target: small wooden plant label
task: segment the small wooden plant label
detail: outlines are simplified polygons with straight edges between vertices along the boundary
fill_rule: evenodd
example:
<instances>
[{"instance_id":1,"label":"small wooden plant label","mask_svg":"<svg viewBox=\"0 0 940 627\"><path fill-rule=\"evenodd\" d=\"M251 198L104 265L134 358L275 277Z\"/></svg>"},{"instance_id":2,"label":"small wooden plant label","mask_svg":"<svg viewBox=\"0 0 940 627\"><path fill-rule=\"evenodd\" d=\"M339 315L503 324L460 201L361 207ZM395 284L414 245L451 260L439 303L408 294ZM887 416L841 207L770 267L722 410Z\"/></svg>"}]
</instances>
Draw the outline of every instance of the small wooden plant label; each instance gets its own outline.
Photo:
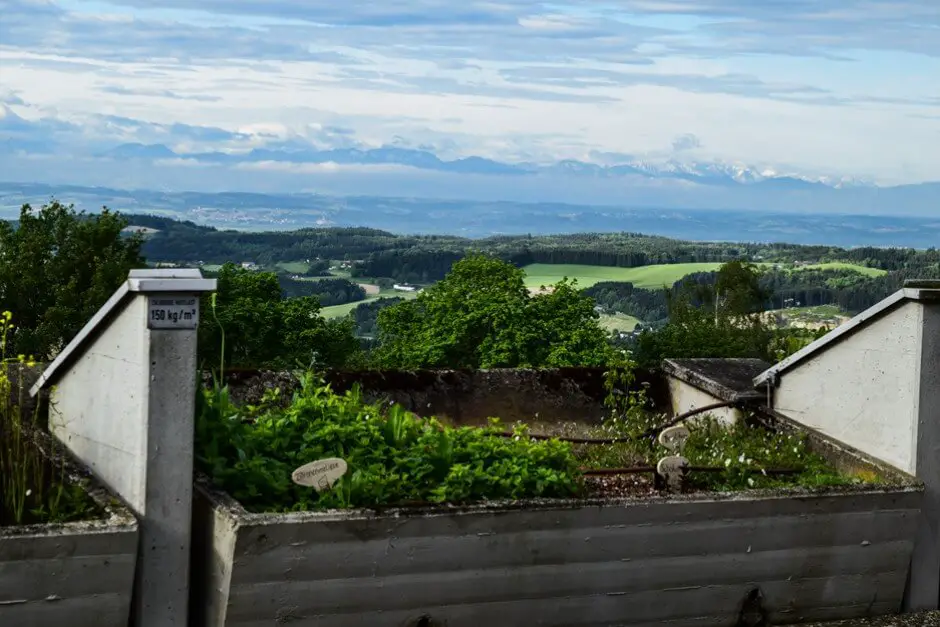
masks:
<instances>
[{"instance_id":1,"label":"small wooden plant label","mask_svg":"<svg viewBox=\"0 0 940 627\"><path fill-rule=\"evenodd\" d=\"M690 432L688 428L682 425L676 425L663 430L659 436L659 443L672 453L676 454L680 454L684 448L687 440L690 436Z\"/></svg>"},{"instance_id":2,"label":"small wooden plant label","mask_svg":"<svg viewBox=\"0 0 940 627\"><path fill-rule=\"evenodd\" d=\"M682 482L683 474L689 463L685 457L678 456L668 456L661 459L657 465L657 473L665 479L667 484L670 489L675 490L681 488Z\"/></svg>"},{"instance_id":3,"label":"small wooden plant label","mask_svg":"<svg viewBox=\"0 0 940 627\"><path fill-rule=\"evenodd\" d=\"M340 458L327 458L308 463L296 469L292 474L292 479L296 484L315 488L319 492L330 489L347 471L347 462Z\"/></svg>"}]
</instances>

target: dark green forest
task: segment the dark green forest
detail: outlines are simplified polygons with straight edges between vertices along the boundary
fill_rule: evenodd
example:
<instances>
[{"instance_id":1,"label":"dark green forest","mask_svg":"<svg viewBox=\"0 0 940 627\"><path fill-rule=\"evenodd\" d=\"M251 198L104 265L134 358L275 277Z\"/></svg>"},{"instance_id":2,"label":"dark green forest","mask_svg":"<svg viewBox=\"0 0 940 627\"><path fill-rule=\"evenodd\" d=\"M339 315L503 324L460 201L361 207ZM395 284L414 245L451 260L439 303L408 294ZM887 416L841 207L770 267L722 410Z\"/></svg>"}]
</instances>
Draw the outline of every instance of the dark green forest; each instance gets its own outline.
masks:
<instances>
[{"instance_id":1,"label":"dark green forest","mask_svg":"<svg viewBox=\"0 0 940 627\"><path fill-rule=\"evenodd\" d=\"M324 274L327 259L353 262L350 275L355 278L426 285L443 279L455 262L474 252L482 252L521 267L532 263L575 264L627 267L669 263L724 262L738 259L784 266L763 271L760 284L769 291L767 309L778 309L793 301L805 306L835 305L852 314L866 309L901 287L906 279L940 278L940 251L867 247L851 249L778 243L735 243L683 241L634 233L598 233L540 236L501 236L475 240L448 236L402 236L369 228L324 228L277 232L244 232L224 230L152 216L128 215L129 224L158 230L146 237L141 251L150 262L201 263L216 264L232 261L251 261L263 267L302 259L311 261L311 274ZM606 310L625 313L651 323L667 316L666 295L662 292L636 289L630 284L602 282L586 290ZM324 307L365 298L350 284L333 283L317 286L281 278L283 289L290 295L317 295ZM868 277L849 269L805 269L795 272L788 265L798 262L809 264L833 262L851 263L887 271L884 277ZM712 272L690 277L703 285L715 280Z\"/></svg>"},{"instance_id":2,"label":"dark green forest","mask_svg":"<svg viewBox=\"0 0 940 627\"><path fill-rule=\"evenodd\" d=\"M18 324L8 339L8 349L44 360L55 355L134 268L158 264L218 266L219 290L213 301L204 303L208 315L200 352L204 364L220 363L223 339L229 362L240 367L281 367L313 363L336 367L385 367L597 364L608 359L608 347L631 348L641 362L653 365L661 356L756 356L775 360L813 339L811 334L770 324L761 313L793 306L834 305L849 313L861 311L895 292L908 279L940 279L940 253L936 250L814 247L783 244L694 242L630 233L480 238L399 236L369 228L331 228L265 233L227 231L151 216L80 213L57 202L37 210L25 205L17 222L0 224L0 246L6 254L0 272L0 298ZM665 289L643 289L626 282L603 281L584 289L565 281L555 282L553 293L531 294L520 267L532 263L632 266L691 262L720 262L720 270L689 275ZM626 314L644 322L634 334L612 334L602 325L601 313ZM346 316L321 317L322 307L362 302ZM407 282L425 288L419 295L391 291L393 282ZM380 295L371 301L357 280L373 285ZM248 269L236 265L247 261L260 267ZM546 342L557 350L539 352Z\"/></svg>"}]
</instances>

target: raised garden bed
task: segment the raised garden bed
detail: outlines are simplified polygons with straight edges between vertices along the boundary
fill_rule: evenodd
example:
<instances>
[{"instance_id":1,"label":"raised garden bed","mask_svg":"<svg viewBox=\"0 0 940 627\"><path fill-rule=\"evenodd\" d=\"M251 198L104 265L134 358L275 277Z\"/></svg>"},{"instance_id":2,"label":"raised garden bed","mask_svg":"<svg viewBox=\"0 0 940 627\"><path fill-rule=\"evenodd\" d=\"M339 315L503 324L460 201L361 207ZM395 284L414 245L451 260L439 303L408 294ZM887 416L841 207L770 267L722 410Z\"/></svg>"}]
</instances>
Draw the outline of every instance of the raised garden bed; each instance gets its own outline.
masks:
<instances>
[{"instance_id":1,"label":"raised garden bed","mask_svg":"<svg viewBox=\"0 0 940 627\"><path fill-rule=\"evenodd\" d=\"M60 501L61 508L54 513L26 513L27 524L0 525L0 626L58 625L72 627L126 627L129 617L137 554L138 524L131 512L115 499L70 457L65 449L43 431L29 433L30 444L51 475L52 485L61 485L65 494ZM51 516L60 522L36 522Z\"/></svg>"},{"instance_id":2,"label":"raised garden bed","mask_svg":"<svg viewBox=\"0 0 940 627\"><path fill-rule=\"evenodd\" d=\"M650 463L660 452L646 440L606 444L587 453L561 441L533 441L524 429L506 437L472 428L455 428L403 418L407 411L340 398L313 385L291 403L271 396L253 411L218 406L197 420L197 462L209 475L198 482L194 546L204 546L206 571L194 572L194 621L215 627L289 622L301 625L618 625L641 624L736 625L742 611L764 612L775 624L896 613L903 597L923 488L904 474L872 463L820 436L798 433L789 424L742 424L743 434L720 431L690 438L687 447L699 461L720 467L689 475L683 493L664 493L646 470L581 478L585 466ZM290 483L290 471L304 463L333 455L349 460L349 472L330 490L320 492ZM590 437L634 434L639 423L662 419L653 412L633 412L624 424L575 425ZM763 472L768 464L798 460L804 465L781 475ZM627 414L643 404L643 398L623 394ZM742 448L731 460L725 447L729 444ZM768 427L777 430L770 440L760 439ZM242 503L220 490L226 486Z\"/></svg>"},{"instance_id":3,"label":"raised garden bed","mask_svg":"<svg viewBox=\"0 0 940 627\"><path fill-rule=\"evenodd\" d=\"M195 546L203 546L208 572L194 573L197 618L209 627L242 626L280 623L329 627L446 625L452 627L539 625L684 625L737 626L742 612L765 616L774 624L897 613L903 596L921 498L918 487L773 492L638 499L521 502L452 508L251 514L232 499L198 485Z\"/></svg>"},{"instance_id":4,"label":"raised garden bed","mask_svg":"<svg viewBox=\"0 0 940 627\"><path fill-rule=\"evenodd\" d=\"M126 627L129 618L137 554L138 524L134 515L112 496L44 428L46 417L44 398L33 399L25 392L38 373L38 367L21 356L17 359L5 359L7 333L12 329L10 312L0 313L0 625L11 626Z\"/></svg>"}]
</instances>

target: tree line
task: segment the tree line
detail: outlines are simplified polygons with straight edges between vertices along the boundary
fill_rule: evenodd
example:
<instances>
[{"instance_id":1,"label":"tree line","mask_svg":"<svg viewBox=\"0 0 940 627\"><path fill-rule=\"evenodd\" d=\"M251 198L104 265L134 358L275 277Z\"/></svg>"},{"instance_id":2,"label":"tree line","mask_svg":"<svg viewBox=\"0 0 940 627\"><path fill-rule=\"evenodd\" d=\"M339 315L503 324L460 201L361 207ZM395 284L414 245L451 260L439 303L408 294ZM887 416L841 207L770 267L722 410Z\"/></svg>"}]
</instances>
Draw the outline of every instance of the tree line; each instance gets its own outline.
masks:
<instances>
[{"instance_id":1,"label":"tree line","mask_svg":"<svg viewBox=\"0 0 940 627\"><path fill-rule=\"evenodd\" d=\"M25 204L16 223L0 223L0 307L11 311L16 328L4 339L6 354L27 354L44 361L55 356L135 268L146 267L145 252L157 245L168 251L173 233L183 233L187 254L198 254L192 234L211 242L209 251L246 242L280 256L277 246L309 246L309 258L320 260L368 251L359 272L371 261L389 260L386 270L444 277L413 300L392 299L365 304L345 319L325 320L319 310L328 302L365 297L361 287L341 277L304 281L281 274L245 270L229 262L218 273L218 291L205 299L198 347L202 366L289 368L310 366L395 368L596 365L610 359L617 342L599 327L596 305L661 323L626 342L642 362L653 365L662 357L708 356L715 357L759 356L771 361L809 339L804 333L772 329L759 313L797 298L803 304L837 304L851 310L864 309L899 288L906 278L940 278L937 251L862 250L858 261L895 268L883 277L865 277L847 269L763 269L743 259L727 259L718 272L695 274L665 290L641 290L627 283L604 282L582 291L563 280L549 294L530 295L518 266L529 259L589 260L616 253L623 264L637 259L698 261L743 255L766 259L796 257L808 261L847 260L849 251L824 247L762 246L684 242L632 234L492 238L472 242L458 238L408 238L370 229L315 229L279 234L240 234L155 218L127 217L106 210L91 216L54 201L36 210ZM559 243L559 257L518 256L545 254L554 241ZM356 334L378 338L365 351ZM138 234L129 225L159 230Z\"/></svg>"}]
</instances>

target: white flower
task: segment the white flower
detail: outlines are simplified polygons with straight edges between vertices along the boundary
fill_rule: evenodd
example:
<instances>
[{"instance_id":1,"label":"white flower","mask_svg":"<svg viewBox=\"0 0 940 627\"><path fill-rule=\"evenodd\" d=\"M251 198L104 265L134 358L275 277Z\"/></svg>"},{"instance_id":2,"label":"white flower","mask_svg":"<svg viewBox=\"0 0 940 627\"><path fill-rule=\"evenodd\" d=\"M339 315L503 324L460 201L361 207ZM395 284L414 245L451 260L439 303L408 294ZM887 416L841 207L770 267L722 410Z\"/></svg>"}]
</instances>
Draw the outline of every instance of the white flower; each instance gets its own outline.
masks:
<instances>
[{"instance_id":1,"label":"white flower","mask_svg":"<svg viewBox=\"0 0 940 627\"><path fill-rule=\"evenodd\" d=\"M32 494L32 490L31 489L27 489L25 495L26 496L28 497L29 496Z\"/></svg>"},{"instance_id":2,"label":"white flower","mask_svg":"<svg viewBox=\"0 0 940 627\"><path fill-rule=\"evenodd\" d=\"M754 479L750 477L749 477L747 481L749 486L752 487L755 485Z\"/></svg>"},{"instance_id":3,"label":"white flower","mask_svg":"<svg viewBox=\"0 0 940 627\"><path fill-rule=\"evenodd\" d=\"M731 462L731 459L729 458L725 460L725 465L726 467L730 466Z\"/></svg>"},{"instance_id":4,"label":"white flower","mask_svg":"<svg viewBox=\"0 0 940 627\"><path fill-rule=\"evenodd\" d=\"M739 456L738 461L740 463L744 463L746 458L744 453L743 453Z\"/></svg>"}]
</instances>

